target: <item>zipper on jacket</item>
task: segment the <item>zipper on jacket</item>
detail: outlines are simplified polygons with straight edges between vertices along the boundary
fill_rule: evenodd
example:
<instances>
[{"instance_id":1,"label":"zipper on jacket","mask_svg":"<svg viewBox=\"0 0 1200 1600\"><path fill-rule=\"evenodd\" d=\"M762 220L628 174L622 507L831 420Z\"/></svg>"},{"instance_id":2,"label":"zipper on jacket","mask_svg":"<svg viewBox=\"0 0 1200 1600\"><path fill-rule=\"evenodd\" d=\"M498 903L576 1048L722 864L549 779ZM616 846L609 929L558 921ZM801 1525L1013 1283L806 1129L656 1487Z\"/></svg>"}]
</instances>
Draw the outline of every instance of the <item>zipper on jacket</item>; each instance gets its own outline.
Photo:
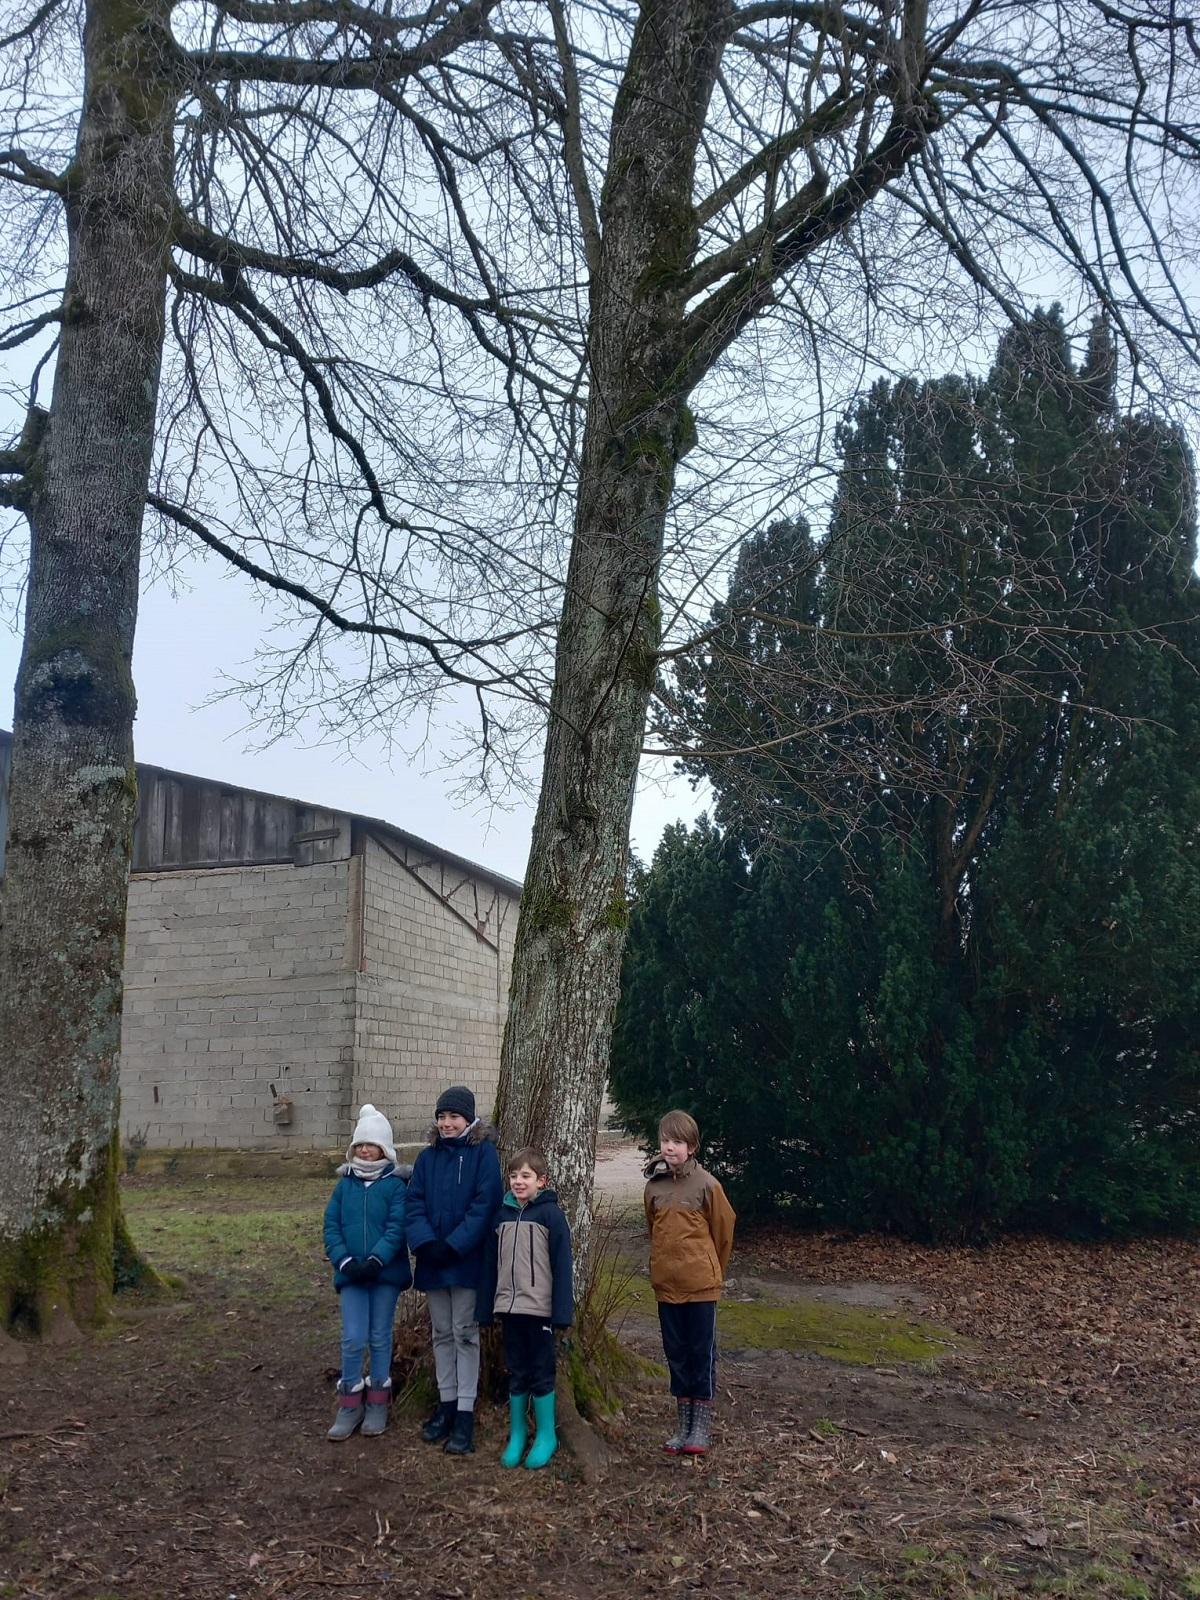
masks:
<instances>
[{"instance_id":1,"label":"zipper on jacket","mask_svg":"<svg viewBox=\"0 0 1200 1600\"><path fill-rule=\"evenodd\" d=\"M530 1272L531 1278L531 1289L536 1287L536 1273L534 1255L534 1244L533 1233L529 1233Z\"/></svg>"}]
</instances>

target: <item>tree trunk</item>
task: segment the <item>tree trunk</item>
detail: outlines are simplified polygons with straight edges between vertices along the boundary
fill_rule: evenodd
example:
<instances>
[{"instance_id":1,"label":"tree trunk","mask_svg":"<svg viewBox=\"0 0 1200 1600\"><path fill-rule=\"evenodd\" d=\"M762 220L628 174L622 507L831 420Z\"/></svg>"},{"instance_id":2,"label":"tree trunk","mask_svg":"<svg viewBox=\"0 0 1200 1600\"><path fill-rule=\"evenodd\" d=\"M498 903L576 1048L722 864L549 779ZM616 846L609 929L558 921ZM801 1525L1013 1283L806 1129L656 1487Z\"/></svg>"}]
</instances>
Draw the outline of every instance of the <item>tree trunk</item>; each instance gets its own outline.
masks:
<instances>
[{"instance_id":1,"label":"tree trunk","mask_svg":"<svg viewBox=\"0 0 1200 1600\"><path fill-rule=\"evenodd\" d=\"M589 305L591 382L577 504L540 796L517 934L509 1013L502 1056L498 1114L505 1151L533 1142L544 1149L573 1230L581 1285L585 1281L595 1147L627 923L626 878L629 826L649 695L655 682L661 616L656 583L676 465L690 442L691 419L682 382L684 296L680 285L697 243L692 194L695 156L720 55L719 26L725 9L713 0L652 0L642 8L614 112L608 175L600 206L602 242Z\"/></svg>"},{"instance_id":2,"label":"tree trunk","mask_svg":"<svg viewBox=\"0 0 1200 1600\"><path fill-rule=\"evenodd\" d=\"M31 554L23 651L16 688L6 868L0 924L0 1075L7 1120L5 1160L0 1167L0 1328L19 1315L50 1340L73 1336L78 1324L102 1318L112 1292L117 1198L118 1061L127 883L136 796L132 735L135 702L131 674L143 510L148 484L161 350L171 209L173 86L167 0L89 0L85 31L85 94L76 150L64 193L70 244L65 309L51 405L26 482Z\"/></svg>"}]
</instances>

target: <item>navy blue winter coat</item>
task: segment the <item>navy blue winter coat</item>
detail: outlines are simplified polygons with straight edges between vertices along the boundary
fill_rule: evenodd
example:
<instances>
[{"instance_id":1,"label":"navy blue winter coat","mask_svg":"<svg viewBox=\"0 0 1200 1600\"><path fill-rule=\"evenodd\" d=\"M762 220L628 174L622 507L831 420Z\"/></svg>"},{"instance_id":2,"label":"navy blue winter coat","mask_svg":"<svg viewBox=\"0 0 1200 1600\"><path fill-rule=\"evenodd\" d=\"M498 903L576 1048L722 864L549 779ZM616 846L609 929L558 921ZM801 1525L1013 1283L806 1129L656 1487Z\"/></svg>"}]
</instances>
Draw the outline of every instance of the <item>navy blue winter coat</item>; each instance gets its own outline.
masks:
<instances>
[{"instance_id":1,"label":"navy blue winter coat","mask_svg":"<svg viewBox=\"0 0 1200 1600\"><path fill-rule=\"evenodd\" d=\"M334 1269L334 1286L339 1290L349 1282L338 1266L347 1256L363 1260L374 1254L383 1264L376 1280L405 1289L413 1283L406 1243L406 1184L394 1168L369 1184L352 1173L343 1174L334 1189L324 1215L324 1249Z\"/></svg>"},{"instance_id":2,"label":"navy blue winter coat","mask_svg":"<svg viewBox=\"0 0 1200 1600\"><path fill-rule=\"evenodd\" d=\"M452 1287L477 1288L485 1245L491 1243L490 1224L504 1193L499 1160L495 1146L496 1130L478 1121L455 1139L446 1139L431 1129L430 1143L415 1162L407 1196L407 1229L409 1245L416 1254L416 1287L422 1291ZM421 1259L421 1245L443 1240L454 1253L449 1261L435 1265Z\"/></svg>"}]
</instances>

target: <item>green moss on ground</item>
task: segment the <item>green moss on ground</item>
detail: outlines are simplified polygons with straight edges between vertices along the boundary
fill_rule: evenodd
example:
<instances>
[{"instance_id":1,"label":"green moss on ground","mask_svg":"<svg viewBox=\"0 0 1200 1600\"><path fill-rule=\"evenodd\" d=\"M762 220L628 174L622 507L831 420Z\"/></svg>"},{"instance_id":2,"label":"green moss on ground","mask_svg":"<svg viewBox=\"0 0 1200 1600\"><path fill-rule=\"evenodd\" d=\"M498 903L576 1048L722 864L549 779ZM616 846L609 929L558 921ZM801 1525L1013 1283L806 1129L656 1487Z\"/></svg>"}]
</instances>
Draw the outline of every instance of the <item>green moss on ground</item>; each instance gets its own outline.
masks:
<instances>
[{"instance_id":1,"label":"green moss on ground","mask_svg":"<svg viewBox=\"0 0 1200 1600\"><path fill-rule=\"evenodd\" d=\"M897 1314L815 1300L778 1301L722 1301L718 1308L718 1325L722 1344L733 1349L768 1349L815 1354L847 1364L866 1365L928 1362L942 1355L955 1338L949 1331L924 1322L910 1321ZM643 1277L630 1282L622 1298L624 1310L650 1316L656 1313L653 1291Z\"/></svg>"},{"instance_id":2,"label":"green moss on ground","mask_svg":"<svg viewBox=\"0 0 1200 1600\"><path fill-rule=\"evenodd\" d=\"M898 1362L926 1362L942 1354L953 1338L946 1330L868 1309L817 1301L782 1304L756 1301L722 1303L717 1314L723 1342L733 1347L811 1352L846 1364L865 1365Z\"/></svg>"}]
</instances>

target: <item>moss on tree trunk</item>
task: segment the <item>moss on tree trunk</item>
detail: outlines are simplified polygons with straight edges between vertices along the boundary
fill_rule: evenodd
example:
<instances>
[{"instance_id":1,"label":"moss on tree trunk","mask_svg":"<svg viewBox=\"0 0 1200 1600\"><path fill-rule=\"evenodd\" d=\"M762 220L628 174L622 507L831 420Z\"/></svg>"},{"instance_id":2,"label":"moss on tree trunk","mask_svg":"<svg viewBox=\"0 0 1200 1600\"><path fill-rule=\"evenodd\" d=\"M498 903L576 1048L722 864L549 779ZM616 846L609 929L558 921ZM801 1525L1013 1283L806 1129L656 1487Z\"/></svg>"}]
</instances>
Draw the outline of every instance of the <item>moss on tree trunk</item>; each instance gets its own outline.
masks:
<instances>
[{"instance_id":1,"label":"moss on tree trunk","mask_svg":"<svg viewBox=\"0 0 1200 1600\"><path fill-rule=\"evenodd\" d=\"M66 300L73 312L62 324L51 406L38 440L23 502L32 535L23 650L16 691L5 877L0 912L0 1086L6 1113L6 1161L0 1165L0 1306L46 1339L63 1340L106 1316L114 1288L114 1249L128 1277L133 1250L121 1221L117 1191L118 1077L126 900L136 798L131 663L137 607L142 518L149 478L161 351L172 192L172 120L176 96L166 0L88 0L84 36L85 86L75 155L64 197L69 246Z\"/></svg>"}]
</instances>

